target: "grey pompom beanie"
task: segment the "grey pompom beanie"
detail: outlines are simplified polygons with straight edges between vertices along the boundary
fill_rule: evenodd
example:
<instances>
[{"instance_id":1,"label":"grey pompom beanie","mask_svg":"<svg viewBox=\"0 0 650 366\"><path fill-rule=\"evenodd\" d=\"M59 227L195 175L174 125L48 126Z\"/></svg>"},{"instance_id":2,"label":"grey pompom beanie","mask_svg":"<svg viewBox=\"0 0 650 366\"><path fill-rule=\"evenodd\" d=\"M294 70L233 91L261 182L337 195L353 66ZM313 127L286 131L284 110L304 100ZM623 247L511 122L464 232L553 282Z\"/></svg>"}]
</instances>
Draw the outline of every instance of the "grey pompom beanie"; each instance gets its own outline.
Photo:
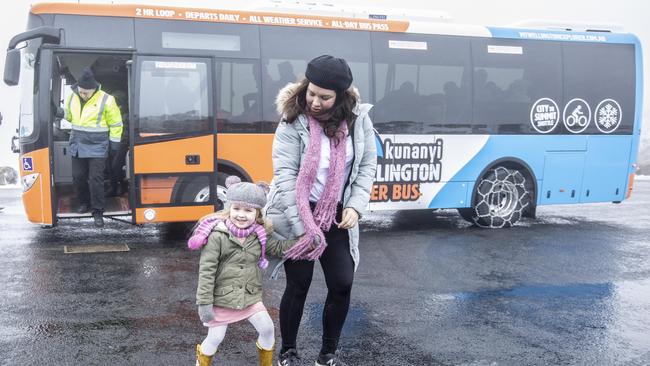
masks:
<instances>
[{"instance_id":1,"label":"grey pompom beanie","mask_svg":"<svg viewBox=\"0 0 650 366\"><path fill-rule=\"evenodd\" d=\"M240 178L234 175L228 177L225 183L227 190L226 195L226 199L229 205L236 203L258 209L262 209L266 204L267 200L266 197L268 186L266 183L262 182L256 183L242 182Z\"/></svg>"}]
</instances>

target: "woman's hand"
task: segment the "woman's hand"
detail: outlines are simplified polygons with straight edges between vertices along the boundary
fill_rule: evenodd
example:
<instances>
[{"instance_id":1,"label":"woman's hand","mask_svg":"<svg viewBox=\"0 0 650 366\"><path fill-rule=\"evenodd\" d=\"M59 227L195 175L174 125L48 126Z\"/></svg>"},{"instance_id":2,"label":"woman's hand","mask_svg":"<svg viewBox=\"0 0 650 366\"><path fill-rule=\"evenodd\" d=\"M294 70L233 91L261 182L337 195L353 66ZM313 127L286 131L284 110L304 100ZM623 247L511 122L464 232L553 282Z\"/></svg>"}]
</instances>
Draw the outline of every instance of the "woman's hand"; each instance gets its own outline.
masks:
<instances>
[{"instance_id":1,"label":"woman's hand","mask_svg":"<svg viewBox=\"0 0 650 366\"><path fill-rule=\"evenodd\" d=\"M357 223L359 219L359 215L356 210L350 207L348 207L343 209L341 222L338 224L338 228L343 229L349 229L355 226Z\"/></svg>"}]
</instances>

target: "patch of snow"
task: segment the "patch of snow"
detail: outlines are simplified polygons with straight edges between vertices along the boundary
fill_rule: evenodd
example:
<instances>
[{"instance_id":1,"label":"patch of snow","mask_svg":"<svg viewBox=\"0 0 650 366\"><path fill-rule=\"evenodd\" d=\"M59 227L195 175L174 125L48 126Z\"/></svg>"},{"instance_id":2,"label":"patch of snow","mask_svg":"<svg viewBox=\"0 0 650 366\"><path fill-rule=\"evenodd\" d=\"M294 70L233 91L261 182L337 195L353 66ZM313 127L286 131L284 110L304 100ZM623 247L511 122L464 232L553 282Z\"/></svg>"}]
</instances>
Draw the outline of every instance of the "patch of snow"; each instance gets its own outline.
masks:
<instances>
[{"instance_id":1,"label":"patch of snow","mask_svg":"<svg viewBox=\"0 0 650 366\"><path fill-rule=\"evenodd\" d=\"M0 185L0 189L22 189L22 188L21 184L10 184L6 185Z\"/></svg>"}]
</instances>

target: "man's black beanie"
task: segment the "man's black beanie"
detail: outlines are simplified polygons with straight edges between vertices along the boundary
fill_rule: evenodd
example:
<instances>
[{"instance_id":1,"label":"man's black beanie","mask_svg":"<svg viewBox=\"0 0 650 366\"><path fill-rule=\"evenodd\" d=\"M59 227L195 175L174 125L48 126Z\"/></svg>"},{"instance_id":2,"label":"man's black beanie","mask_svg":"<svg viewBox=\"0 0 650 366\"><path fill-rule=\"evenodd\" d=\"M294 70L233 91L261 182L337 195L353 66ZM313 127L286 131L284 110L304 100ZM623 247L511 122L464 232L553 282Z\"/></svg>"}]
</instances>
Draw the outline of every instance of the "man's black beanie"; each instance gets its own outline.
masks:
<instances>
[{"instance_id":1,"label":"man's black beanie","mask_svg":"<svg viewBox=\"0 0 650 366\"><path fill-rule=\"evenodd\" d=\"M348 89L352 83L353 79L351 71L347 63L344 59L333 57L329 55L322 55L311 60L307 66L305 75L308 80L317 86L323 88L340 92Z\"/></svg>"},{"instance_id":2,"label":"man's black beanie","mask_svg":"<svg viewBox=\"0 0 650 366\"><path fill-rule=\"evenodd\" d=\"M98 84L94 77L94 75L91 69L87 65L83 70L82 74L78 81L78 86L84 89L96 89L98 86Z\"/></svg>"}]
</instances>

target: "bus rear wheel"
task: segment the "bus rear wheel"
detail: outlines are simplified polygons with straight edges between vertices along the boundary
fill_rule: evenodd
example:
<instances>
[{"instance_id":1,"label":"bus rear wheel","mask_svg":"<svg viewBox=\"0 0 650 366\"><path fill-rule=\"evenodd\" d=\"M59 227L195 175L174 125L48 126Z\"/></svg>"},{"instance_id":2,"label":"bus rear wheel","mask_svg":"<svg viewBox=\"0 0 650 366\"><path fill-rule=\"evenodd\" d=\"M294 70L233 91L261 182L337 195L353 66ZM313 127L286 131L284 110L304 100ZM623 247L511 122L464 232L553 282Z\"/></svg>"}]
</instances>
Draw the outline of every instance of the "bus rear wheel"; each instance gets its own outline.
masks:
<instances>
[{"instance_id":1,"label":"bus rear wheel","mask_svg":"<svg viewBox=\"0 0 650 366\"><path fill-rule=\"evenodd\" d=\"M484 228L499 228L510 227L520 219L523 211L530 203L532 193L524 175L520 170L499 166L488 171L477 184L475 188L475 198L472 207L458 209L459 214L466 220Z\"/></svg>"}]
</instances>

